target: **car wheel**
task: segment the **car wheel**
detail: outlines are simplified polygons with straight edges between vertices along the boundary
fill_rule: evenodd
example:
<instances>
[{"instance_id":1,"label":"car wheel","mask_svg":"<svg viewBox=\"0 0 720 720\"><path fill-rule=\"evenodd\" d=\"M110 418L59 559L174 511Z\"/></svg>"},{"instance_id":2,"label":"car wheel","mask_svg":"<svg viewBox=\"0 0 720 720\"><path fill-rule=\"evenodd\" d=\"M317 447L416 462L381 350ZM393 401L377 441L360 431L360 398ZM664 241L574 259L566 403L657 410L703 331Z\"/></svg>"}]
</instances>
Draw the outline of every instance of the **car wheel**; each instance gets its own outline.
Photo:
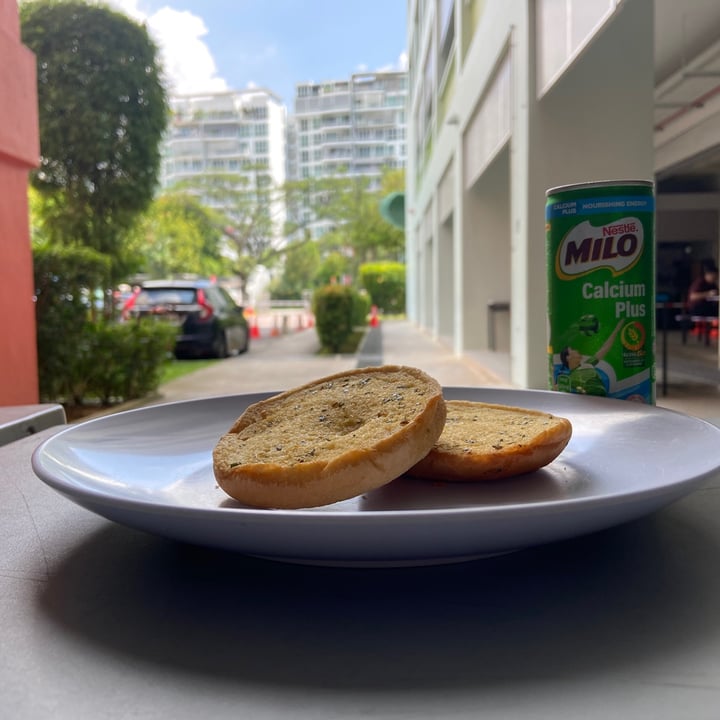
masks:
<instances>
[{"instance_id":1,"label":"car wheel","mask_svg":"<svg viewBox=\"0 0 720 720\"><path fill-rule=\"evenodd\" d=\"M219 331L217 335L213 344L212 351L212 355L217 358L224 358L228 357L228 351L227 340L224 331Z\"/></svg>"}]
</instances>

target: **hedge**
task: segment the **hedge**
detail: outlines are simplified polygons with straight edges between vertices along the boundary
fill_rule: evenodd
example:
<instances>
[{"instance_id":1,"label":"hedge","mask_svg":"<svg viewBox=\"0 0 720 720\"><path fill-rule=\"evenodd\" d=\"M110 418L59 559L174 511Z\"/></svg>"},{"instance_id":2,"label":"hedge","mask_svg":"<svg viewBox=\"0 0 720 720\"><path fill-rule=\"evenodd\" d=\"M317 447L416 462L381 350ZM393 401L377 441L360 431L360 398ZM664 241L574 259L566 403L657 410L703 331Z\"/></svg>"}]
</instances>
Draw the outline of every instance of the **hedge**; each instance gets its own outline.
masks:
<instances>
[{"instance_id":1,"label":"hedge","mask_svg":"<svg viewBox=\"0 0 720 720\"><path fill-rule=\"evenodd\" d=\"M373 305L377 306L384 314L400 314L405 312L406 298L405 264L397 262L376 262L362 264L359 269L360 281L361 286L369 293Z\"/></svg>"}]
</instances>

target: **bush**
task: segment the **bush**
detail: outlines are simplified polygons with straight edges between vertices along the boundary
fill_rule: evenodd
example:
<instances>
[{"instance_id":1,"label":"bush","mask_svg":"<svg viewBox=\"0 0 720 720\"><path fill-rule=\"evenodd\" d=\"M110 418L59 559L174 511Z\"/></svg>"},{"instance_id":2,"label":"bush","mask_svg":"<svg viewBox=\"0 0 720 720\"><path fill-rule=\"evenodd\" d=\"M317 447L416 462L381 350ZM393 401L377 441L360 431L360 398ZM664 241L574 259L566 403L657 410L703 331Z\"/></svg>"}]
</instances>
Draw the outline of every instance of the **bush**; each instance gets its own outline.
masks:
<instances>
[{"instance_id":1,"label":"bush","mask_svg":"<svg viewBox=\"0 0 720 720\"><path fill-rule=\"evenodd\" d=\"M107 286L109 263L105 256L86 248L43 247L34 248L39 389L42 402L61 402L67 407L78 407L90 401L106 404L142 397L158 388L162 364L172 349L177 330L159 322L118 324L108 319L93 319L93 308L88 302L88 289Z\"/></svg>"},{"instance_id":2,"label":"bush","mask_svg":"<svg viewBox=\"0 0 720 720\"><path fill-rule=\"evenodd\" d=\"M170 360L178 329L167 324L147 319L122 324L105 322L90 323L86 327L87 351L83 358L86 367L84 399L97 399L104 405L143 397L157 390L160 382L163 363Z\"/></svg>"},{"instance_id":3,"label":"bush","mask_svg":"<svg viewBox=\"0 0 720 720\"><path fill-rule=\"evenodd\" d=\"M91 310L86 300L88 289L106 285L111 263L107 257L91 249L39 246L34 248L33 256L36 304L38 367L40 395L43 400L54 402L61 398L71 400L77 396L76 383L82 376L78 369L78 355L82 352L84 328L88 321Z\"/></svg>"},{"instance_id":4,"label":"bush","mask_svg":"<svg viewBox=\"0 0 720 720\"><path fill-rule=\"evenodd\" d=\"M385 313L399 314L405 312L406 295L405 264L396 262L363 263L359 269L361 286L368 292L374 305L381 309Z\"/></svg>"},{"instance_id":5,"label":"bush","mask_svg":"<svg viewBox=\"0 0 720 720\"><path fill-rule=\"evenodd\" d=\"M317 289L313 298L313 310L316 321L316 329L322 348L335 353L340 352L344 344L352 334L356 327L365 325L370 303L368 296L364 293L360 293L348 286L336 285L330 285Z\"/></svg>"},{"instance_id":6,"label":"bush","mask_svg":"<svg viewBox=\"0 0 720 720\"><path fill-rule=\"evenodd\" d=\"M365 327L367 324L372 302L369 294L364 289L354 293L353 318L353 324L354 328L361 327Z\"/></svg>"}]
</instances>

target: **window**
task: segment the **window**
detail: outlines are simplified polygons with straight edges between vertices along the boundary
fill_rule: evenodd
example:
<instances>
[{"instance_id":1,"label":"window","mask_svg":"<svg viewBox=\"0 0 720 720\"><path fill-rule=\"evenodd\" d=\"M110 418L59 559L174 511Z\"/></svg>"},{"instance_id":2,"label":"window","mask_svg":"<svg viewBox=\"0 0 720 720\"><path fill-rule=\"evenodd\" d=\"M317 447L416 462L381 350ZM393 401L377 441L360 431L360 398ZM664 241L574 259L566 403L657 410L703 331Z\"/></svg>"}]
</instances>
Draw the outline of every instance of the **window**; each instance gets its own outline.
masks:
<instances>
[{"instance_id":1,"label":"window","mask_svg":"<svg viewBox=\"0 0 720 720\"><path fill-rule=\"evenodd\" d=\"M583 48L609 18L620 4L619 0L538 0L536 32L538 85L541 94L547 91Z\"/></svg>"},{"instance_id":2,"label":"window","mask_svg":"<svg viewBox=\"0 0 720 720\"><path fill-rule=\"evenodd\" d=\"M439 23L440 39L438 65L438 77L442 78L451 58L455 43L455 0L440 0L440 8Z\"/></svg>"}]
</instances>

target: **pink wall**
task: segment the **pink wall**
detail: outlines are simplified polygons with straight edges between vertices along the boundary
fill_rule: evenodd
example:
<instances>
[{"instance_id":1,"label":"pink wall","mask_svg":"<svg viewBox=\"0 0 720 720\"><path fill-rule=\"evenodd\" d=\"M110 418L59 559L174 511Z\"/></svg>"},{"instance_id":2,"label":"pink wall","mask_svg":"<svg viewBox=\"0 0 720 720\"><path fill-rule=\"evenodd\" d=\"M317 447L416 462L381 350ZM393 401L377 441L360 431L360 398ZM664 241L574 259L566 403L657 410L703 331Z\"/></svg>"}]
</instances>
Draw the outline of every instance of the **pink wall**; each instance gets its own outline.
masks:
<instances>
[{"instance_id":1,"label":"pink wall","mask_svg":"<svg viewBox=\"0 0 720 720\"><path fill-rule=\"evenodd\" d=\"M30 404L38 402L38 387L35 314L33 300L34 288L28 220L27 189L28 171L38 163L39 144L35 58L31 52L21 44L16 0L0 0L0 312L2 316L0 335L0 406Z\"/></svg>"}]
</instances>

